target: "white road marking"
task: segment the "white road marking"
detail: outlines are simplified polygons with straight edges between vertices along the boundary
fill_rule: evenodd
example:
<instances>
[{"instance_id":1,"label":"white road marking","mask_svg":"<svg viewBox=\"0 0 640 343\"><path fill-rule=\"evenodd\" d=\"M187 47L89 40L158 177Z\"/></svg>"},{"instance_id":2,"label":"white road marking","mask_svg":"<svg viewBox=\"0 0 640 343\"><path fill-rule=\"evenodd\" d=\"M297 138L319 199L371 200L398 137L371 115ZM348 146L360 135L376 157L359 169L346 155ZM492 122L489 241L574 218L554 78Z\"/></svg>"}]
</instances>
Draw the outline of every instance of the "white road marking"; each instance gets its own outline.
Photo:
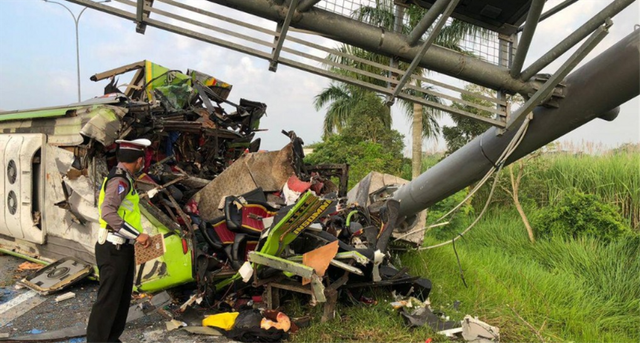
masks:
<instances>
[{"instance_id":1,"label":"white road marking","mask_svg":"<svg viewBox=\"0 0 640 343\"><path fill-rule=\"evenodd\" d=\"M0 306L0 327L4 326L40 304L46 300L46 298L38 295L35 291L31 290L21 294Z\"/></svg>"}]
</instances>

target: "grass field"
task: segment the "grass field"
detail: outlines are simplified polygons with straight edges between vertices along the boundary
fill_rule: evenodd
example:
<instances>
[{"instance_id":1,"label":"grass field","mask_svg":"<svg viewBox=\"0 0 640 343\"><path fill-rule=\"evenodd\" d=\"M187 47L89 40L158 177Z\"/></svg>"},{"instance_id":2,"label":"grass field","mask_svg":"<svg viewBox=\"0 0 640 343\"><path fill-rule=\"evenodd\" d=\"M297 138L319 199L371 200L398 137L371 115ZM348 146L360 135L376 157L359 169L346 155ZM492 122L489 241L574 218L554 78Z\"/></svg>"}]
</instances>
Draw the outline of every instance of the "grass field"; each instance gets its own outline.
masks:
<instances>
[{"instance_id":1,"label":"grass field","mask_svg":"<svg viewBox=\"0 0 640 343\"><path fill-rule=\"evenodd\" d=\"M567 240L555 239L531 244L515 210L513 212L495 211L489 214L456 246L468 288L463 285L452 246L431 250L404 253L396 257L397 264L409 267L412 274L429 278L433 284L431 296L432 307L458 321L468 313L500 328L502 340L506 342L559 341L588 342L637 342L640 337L638 322L640 315L640 260L640 239L621 240L606 245L596 239ZM340 306L338 311L340 318L328 323L315 323L294 337L296 342L374 341L379 342L423 342L428 337L438 337L427 328L409 329L404 326L399 314L390 307L388 292L380 291L368 293L379 301L377 305ZM452 305L455 300L462 302L457 312ZM427 243L437 242L428 234Z\"/></svg>"},{"instance_id":2,"label":"grass field","mask_svg":"<svg viewBox=\"0 0 640 343\"><path fill-rule=\"evenodd\" d=\"M531 244L515 210L490 212L467 236L456 245L469 289L462 284L452 246L403 255L402 260L414 273L428 276L434 284L431 299L434 304L444 304L459 299L462 303L460 316L469 313L499 327L505 341L578 341L637 342L639 337L640 299L640 263L638 259L640 242L637 238L620 240L606 245L596 239L566 240L562 239L541 240Z\"/></svg>"},{"instance_id":3,"label":"grass field","mask_svg":"<svg viewBox=\"0 0 640 343\"><path fill-rule=\"evenodd\" d=\"M430 300L433 308L459 321L467 313L500 328L503 342L638 342L640 338L640 242L638 225L640 209L640 155L637 148L597 156L559 154L540 157L529 166L521 196L526 204L525 212L532 217L543 207L552 206L569 190L574 189L597 196L604 202L615 205L635 234L607 243L596 238L583 237L576 239L554 237L530 242L519 215L504 196L496 198L497 202L464 238L455 243L468 288L464 286L452 246L417 252L408 252L394 256L394 265L408 267L412 274L429 278L433 284ZM317 316L312 326L293 337L291 341L302 342L370 341L383 342L423 342L430 337L440 341L446 341L426 328L412 329L405 327L399 314L391 308L389 291L372 291L368 294L378 300L376 305L340 305L338 309L339 318L328 323L320 323ZM427 233L425 245L436 243L463 230L474 218L461 212L451 226ZM293 312L304 312L300 301L292 301ZM461 301L457 311L452 307L453 301ZM321 309L313 309L312 313L319 314Z\"/></svg>"}]
</instances>

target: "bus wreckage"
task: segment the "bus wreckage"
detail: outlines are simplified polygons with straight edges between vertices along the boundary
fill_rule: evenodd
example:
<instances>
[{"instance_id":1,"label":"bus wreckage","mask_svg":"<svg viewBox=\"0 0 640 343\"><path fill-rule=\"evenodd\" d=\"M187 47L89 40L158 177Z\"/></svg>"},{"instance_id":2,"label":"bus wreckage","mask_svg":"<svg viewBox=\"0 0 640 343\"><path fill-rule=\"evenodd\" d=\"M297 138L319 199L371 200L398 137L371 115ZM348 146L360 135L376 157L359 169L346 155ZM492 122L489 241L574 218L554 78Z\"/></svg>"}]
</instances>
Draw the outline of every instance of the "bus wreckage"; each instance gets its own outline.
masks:
<instances>
[{"instance_id":1,"label":"bus wreckage","mask_svg":"<svg viewBox=\"0 0 640 343\"><path fill-rule=\"evenodd\" d=\"M260 139L253 139L267 108L263 103L242 99L237 104L227 100L233 86L192 69L184 73L168 69L148 61L143 61L92 76L93 81L110 79L103 96L68 106L0 113L0 159L4 172L0 176L5 195L0 199L0 252L41 260L52 263L21 283L43 294L55 292L91 274L95 260L93 251L99 229L97 199L101 183L115 163L116 139L146 138L154 142L147 152L145 169L135 182L140 196L144 230L152 236L162 234L165 254L137 265L134 284L135 291L152 293L185 284L196 283L194 298L205 298L213 304L232 286L236 296L250 296L270 292L265 298L268 307L277 307L277 289L292 290L310 295L312 302L335 304L339 287L393 286L403 293L416 292L425 300L430 290L430 282L395 269L388 262L389 241L393 235L402 235L399 241L416 247L421 244L424 213L413 218L410 225L399 214L399 201L389 198L398 185L407 182L394 176L372 173L347 195L348 165L305 165L301 140L293 131L283 131L292 141L279 151L259 152ZM134 78L122 93L117 86L118 75L135 70ZM327 309L327 319L333 310Z\"/></svg>"}]
</instances>

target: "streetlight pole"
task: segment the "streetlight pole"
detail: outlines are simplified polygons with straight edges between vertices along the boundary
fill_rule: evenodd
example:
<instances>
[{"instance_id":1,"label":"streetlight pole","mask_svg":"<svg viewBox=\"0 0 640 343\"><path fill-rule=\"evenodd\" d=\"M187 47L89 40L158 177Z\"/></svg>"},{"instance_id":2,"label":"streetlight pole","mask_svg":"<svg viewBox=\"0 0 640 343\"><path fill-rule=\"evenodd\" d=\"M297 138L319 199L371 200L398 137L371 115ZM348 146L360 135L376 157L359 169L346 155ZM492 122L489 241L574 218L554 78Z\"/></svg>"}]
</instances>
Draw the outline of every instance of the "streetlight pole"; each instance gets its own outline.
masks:
<instances>
[{"instance_id":1,"label":"streetlight pole","mask_svg":"<svg viewBox=\"0 0 640 343\"><path fill-rule=\"evenodd\" d=\"M84 7L80 12L77 17L74 14L69 8L61 3L54 1L48 0L44 0L45 2L52 3L59 5L63 7L70 13L73 18L75 25L76 50L77 77L77 90L78 102L81 102L81 91L80 70L80 65L79 42L79 21L81 17L84 12L88 7ZM98 3L110 2L112 0L106 0L102 1L95 2Z\"/></svg>"}]
</instances>

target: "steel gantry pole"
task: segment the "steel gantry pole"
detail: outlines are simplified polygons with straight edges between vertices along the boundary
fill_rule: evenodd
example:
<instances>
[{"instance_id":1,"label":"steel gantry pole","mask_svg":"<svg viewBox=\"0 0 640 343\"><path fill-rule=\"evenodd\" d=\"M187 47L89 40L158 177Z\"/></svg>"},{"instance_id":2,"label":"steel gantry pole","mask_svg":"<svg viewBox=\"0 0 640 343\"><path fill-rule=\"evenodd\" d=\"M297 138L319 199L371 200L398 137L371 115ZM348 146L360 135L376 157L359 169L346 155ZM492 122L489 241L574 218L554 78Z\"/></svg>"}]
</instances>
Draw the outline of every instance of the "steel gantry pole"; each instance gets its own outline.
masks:
<instances>
[{"instance_id":1,"label":"steel gantry pole","mask_svg":"<svg viewBox=\"0 0 640 343\"><path fill-rule=\"evenodd\" d=\"M558 108L539 106L533 109L533 116L526 134L505 165L513 162L571 131L597 118L608 120L614 120L621 105L637 96L640 92L640 84L637 79L640 72L640 29L635 31L569 75L565 80L565 97L558 100ZM404 185L394 193L393 198L401 201L400 215L413 215L478 180L490 169L518 130L509 130L503 135L497 135L498 128L491 128L410 182ZM525 119L521 117L512 119L520 123Z\"/></svg>"}]
</instances>

